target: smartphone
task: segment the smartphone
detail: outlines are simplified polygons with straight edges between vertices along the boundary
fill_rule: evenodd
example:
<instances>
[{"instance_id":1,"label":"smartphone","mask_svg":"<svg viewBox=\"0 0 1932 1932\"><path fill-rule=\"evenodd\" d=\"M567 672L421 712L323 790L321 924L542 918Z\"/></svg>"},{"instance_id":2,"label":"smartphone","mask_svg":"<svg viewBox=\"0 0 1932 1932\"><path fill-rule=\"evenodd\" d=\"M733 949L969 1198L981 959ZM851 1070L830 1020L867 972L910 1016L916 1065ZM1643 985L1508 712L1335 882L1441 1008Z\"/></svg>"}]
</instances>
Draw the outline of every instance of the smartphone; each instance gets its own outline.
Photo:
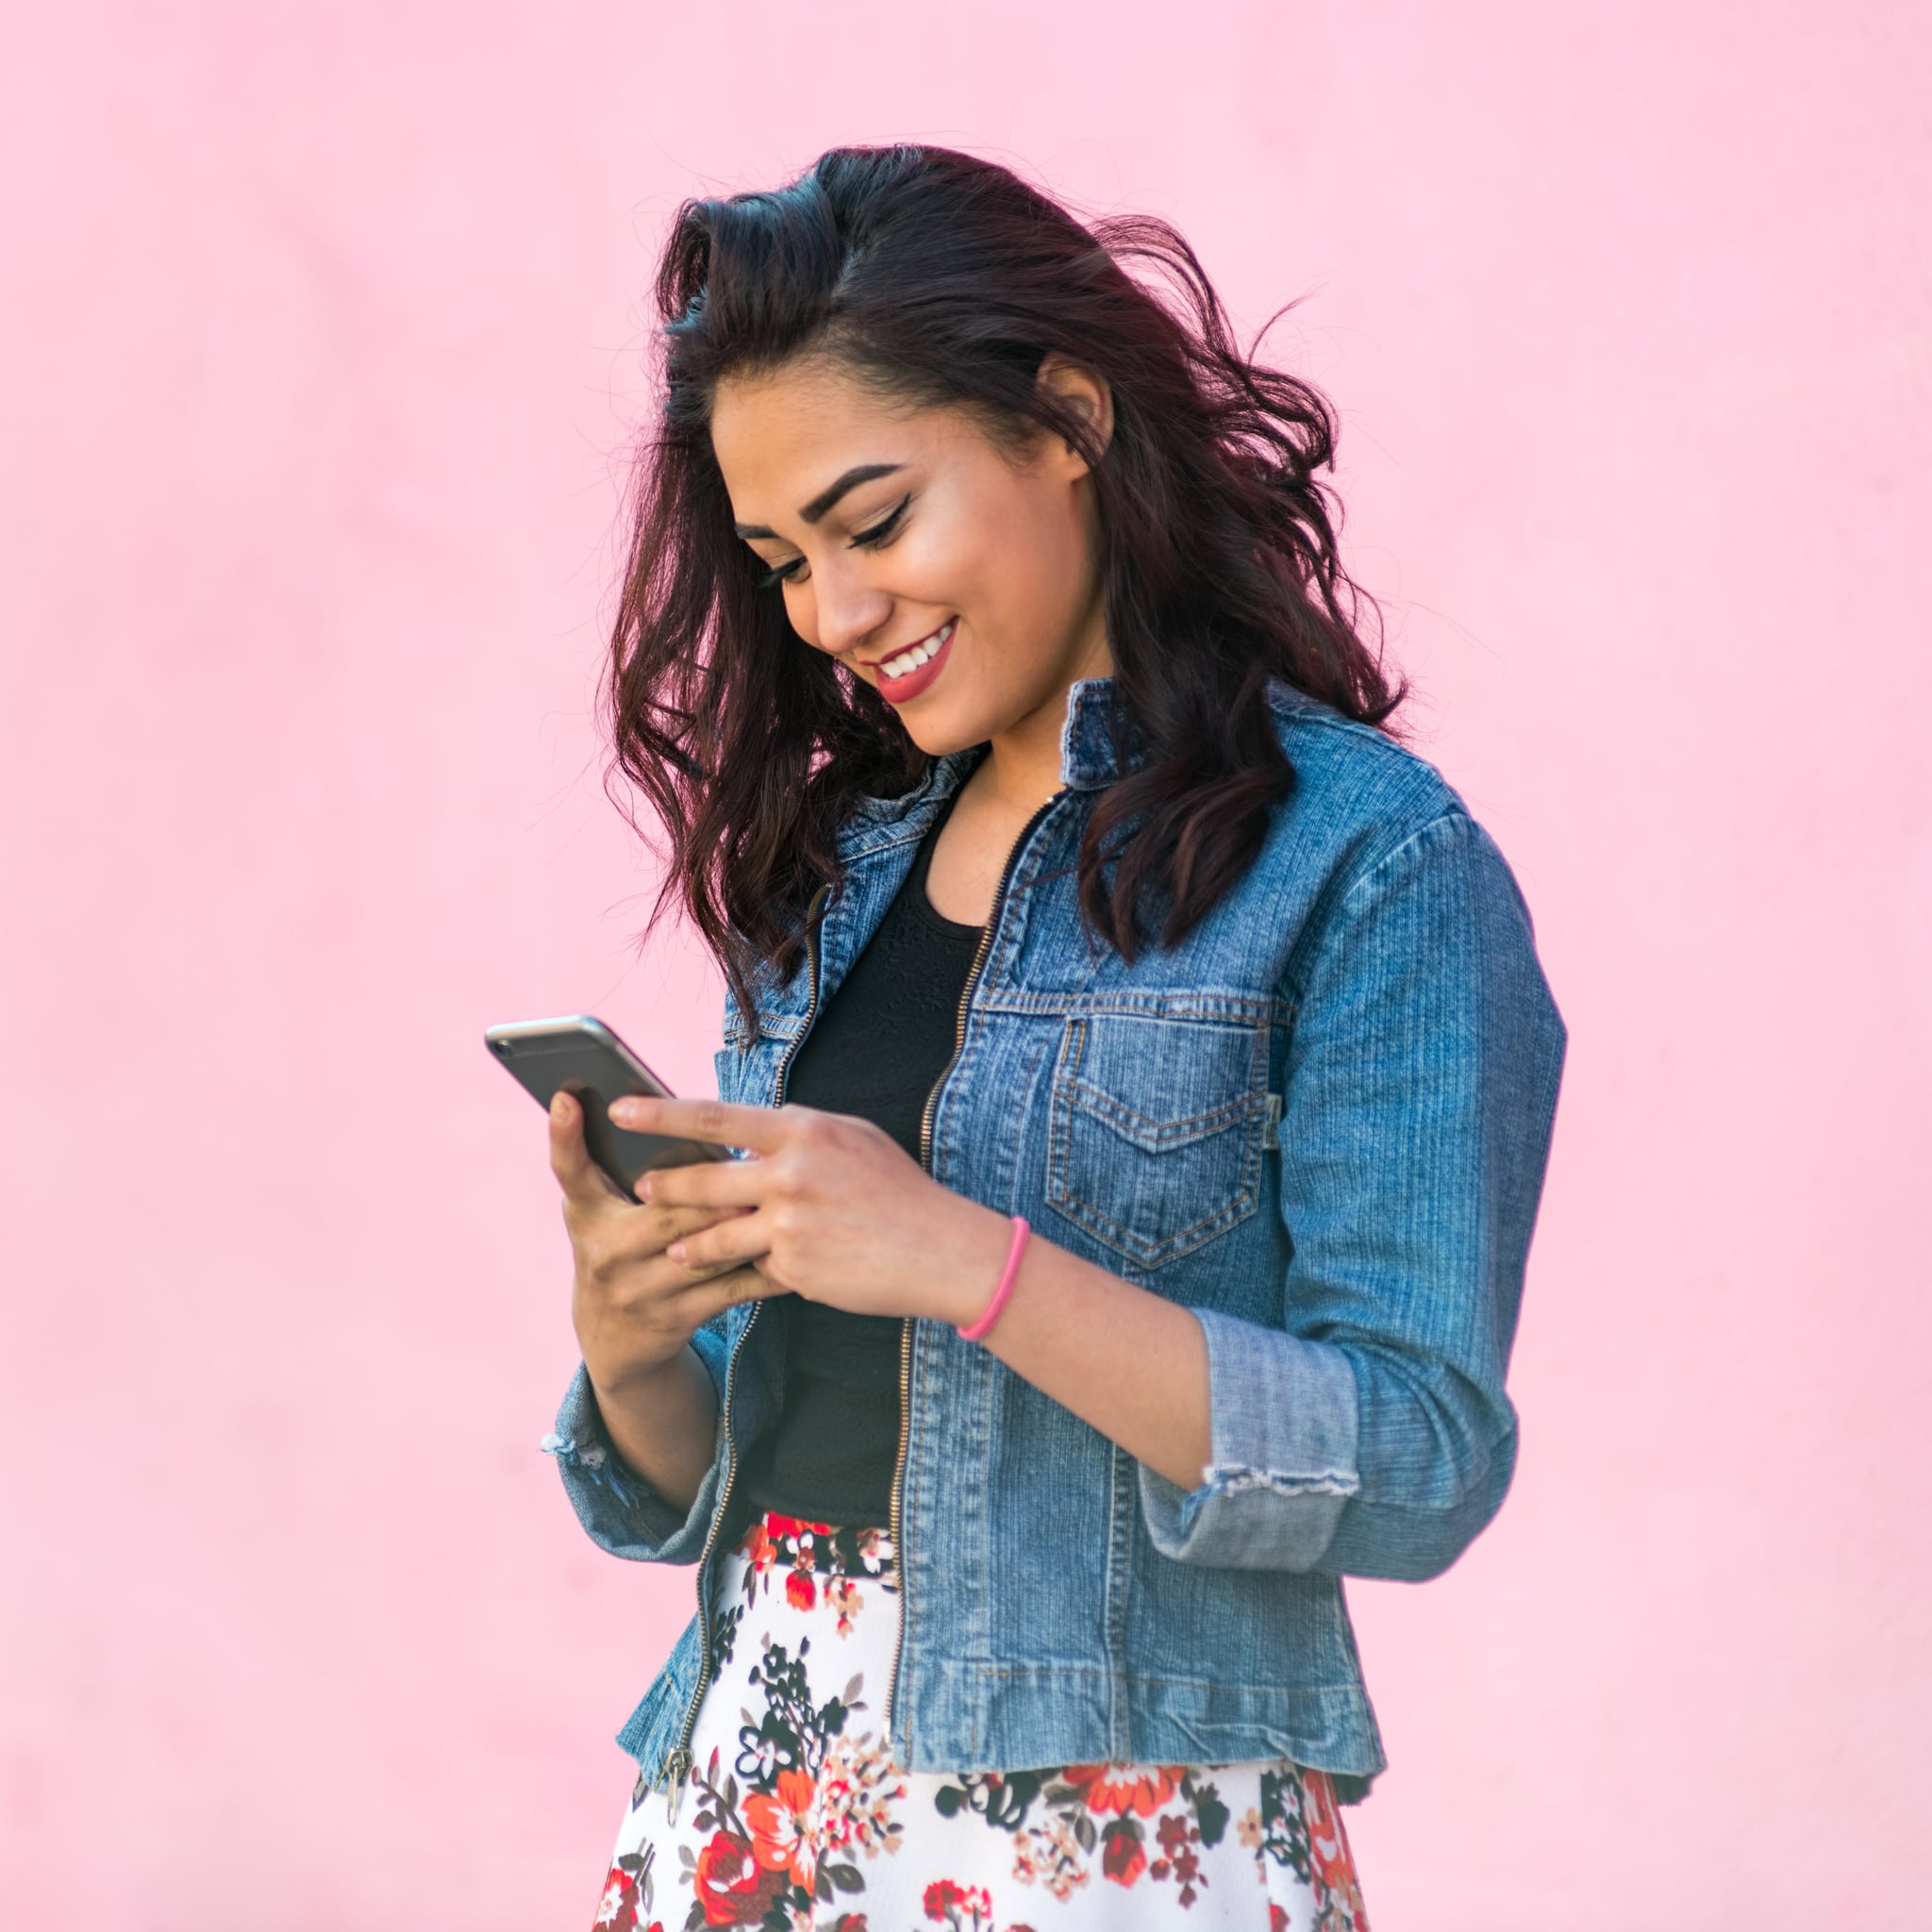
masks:
<instances>
[{"instance_id":1,"label":"smartphone","mask_svg":"<svg viewBox=\"0 0 1932 1932\"><path fill-rule=\"evenodd\" d=\"M570 1091L582 1105L587 1151L599 1169L626 1198L636 1200L635 1181L648 1170L732 1158L728 1149L714 1143L629 1131L618 1127L608 1119L608 1104L625 1095L671 1098L670 1091L607 1024L591 1016L571 1016L491 1026L484 1036L489 1051L547 1111L557 1091Z\"/></svg>"}]
</instances>

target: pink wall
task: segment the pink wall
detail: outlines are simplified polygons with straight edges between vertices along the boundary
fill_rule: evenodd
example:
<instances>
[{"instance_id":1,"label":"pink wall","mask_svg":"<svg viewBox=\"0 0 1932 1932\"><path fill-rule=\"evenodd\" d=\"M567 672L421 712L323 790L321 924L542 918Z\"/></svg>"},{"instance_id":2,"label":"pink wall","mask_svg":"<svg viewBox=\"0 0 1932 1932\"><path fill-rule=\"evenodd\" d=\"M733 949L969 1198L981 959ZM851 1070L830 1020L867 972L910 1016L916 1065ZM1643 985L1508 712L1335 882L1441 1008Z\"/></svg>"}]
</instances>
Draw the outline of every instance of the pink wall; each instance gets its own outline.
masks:
<instances>
[{"instance_id":1,"label":"pink wall","mask_svg":"<svg viewBox=\"0 0 1932 1932\"><path fill-rule=\"evenodd\" d=\"M620 1567L582 1539L536 1445L572 1360L563 1247L534 1112L484 1060L483 1023L558 1008L603 1010L686 1086L708 1080L714 996L695 959L625 951L644 873L599 796L588 708L653 239L685 192L772 182L837 139L931 136L1021 158L1091 206L1152 208L1183 223L1243 317L1306 291L1278 345L1341 402L1354 558L1390 605L1423 736L1519 867L1574 1044L1517 1368L1525 1455L1510 1507L1447 1580L1356 1596L1394 1767L1353 1829L1381 1932L1886 1927L1925 1924L1928 1279L1922 1218L1932 1033L1932 817L1917 763L1927 698L1928 14L1912 6L1224 3L1172 9L993 0L854 18L790 6L217 5L35 8L0 74L5 242L4 978L8 1058L0 1538L0 1920L159 1932L525 1931L586 1922L628 1777L608 1739L686 1609L691 1577Z\"/></svg>"}]
</instances>

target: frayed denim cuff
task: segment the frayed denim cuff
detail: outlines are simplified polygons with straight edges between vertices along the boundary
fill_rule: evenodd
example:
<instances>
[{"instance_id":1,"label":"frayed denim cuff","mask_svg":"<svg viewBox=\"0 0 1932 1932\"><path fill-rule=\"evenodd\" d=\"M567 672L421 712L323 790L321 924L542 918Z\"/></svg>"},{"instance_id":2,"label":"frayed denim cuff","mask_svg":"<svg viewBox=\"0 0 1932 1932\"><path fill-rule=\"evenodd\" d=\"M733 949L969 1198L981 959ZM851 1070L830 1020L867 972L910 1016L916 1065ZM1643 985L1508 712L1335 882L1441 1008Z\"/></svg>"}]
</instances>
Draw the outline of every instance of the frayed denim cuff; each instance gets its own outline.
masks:
<instances>
[{"instance_id":1,"label":"frayed denim cuff","mask_svg":"<svg viewBox=\"0 0 1932 1932\"><path fill-rule=\"evenodd\" d=\"M580 1365L568 1390L552 1431L538 1446L555 1458L567 1494L583 1526L599 1547L628 1560L689 1563L698 1561L722 1485L722 1448L689 1510L679 1510L626 1465L609 1439L585 1368Z\"/></svg>"},{"instance_id":2,"label":"frayed denim cuff","mask_svg":"<svg viewBox=\"0 0 1932 1932\"><path fill-rule=\"evenodd\" d=\"M1195 1309L1208 1343L1213 1459L1197 1490L1186 1491L1141 1464L1139 1481L1143 1513L1155 1547L1173 1559L1211 1567L1306 1571L1318 1564L1335 1534L1347 1501L1360 1488L1357 1463L1358 1411L1355 1373L1341 1350L1209 1310Z\"/></svg>"}]
</instances>

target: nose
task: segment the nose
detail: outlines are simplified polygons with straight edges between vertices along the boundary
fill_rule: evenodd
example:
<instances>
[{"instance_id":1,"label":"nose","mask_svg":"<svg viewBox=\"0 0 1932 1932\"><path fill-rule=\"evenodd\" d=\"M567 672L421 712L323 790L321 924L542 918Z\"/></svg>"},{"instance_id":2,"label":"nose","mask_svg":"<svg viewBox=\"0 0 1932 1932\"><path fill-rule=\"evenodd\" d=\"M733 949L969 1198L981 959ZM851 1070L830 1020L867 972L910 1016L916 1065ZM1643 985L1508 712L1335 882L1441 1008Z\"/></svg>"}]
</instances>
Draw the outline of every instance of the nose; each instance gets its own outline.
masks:
<instances>
[{"instance_id":1,"label":"nose","mask_svg":"<svg viewBox=\"0 0 1932 1932\"><path fill-rule=\"evenodd\" d=\"M892 602L888 592L866 581L864 573L842 558L822 563L815 558L811 581L814 592L815 644L836 657L854 652L883 628L891 613Z\"/></svg>"}]
</instances>

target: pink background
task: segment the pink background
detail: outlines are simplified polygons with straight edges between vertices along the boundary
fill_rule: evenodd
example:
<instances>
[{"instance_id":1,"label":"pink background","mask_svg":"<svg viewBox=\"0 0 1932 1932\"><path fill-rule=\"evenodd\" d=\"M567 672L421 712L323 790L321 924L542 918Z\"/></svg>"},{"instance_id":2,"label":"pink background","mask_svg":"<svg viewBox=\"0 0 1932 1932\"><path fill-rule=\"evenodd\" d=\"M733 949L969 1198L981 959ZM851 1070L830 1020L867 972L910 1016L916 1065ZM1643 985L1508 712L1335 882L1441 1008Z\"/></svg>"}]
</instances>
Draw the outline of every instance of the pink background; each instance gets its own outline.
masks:
<instances>
[{"instance_id":1,"label":"pink background","mask_svg":"<svg viewBox=\"0 0 1932 1932\"><path fill-rule=\"evenodd\" d=\"M1924 1095L1932 1060L1932 820L1924 785L1932 16L1913 5L971 4L837 15L797 6L207 5L42 7L15 20L0 91L5 210L4 1002L8 1024L0 1498L0 1918L153 1932L518 1932L587 1924L629 1777L609 1740L687 1610L691 1576L615 1564L582 1538L537 1446L572 1362L564 1249L535 1112L483 1057L486 1022L565 1008L603 1011L683 1086L708 1086L715 991L690 953L626 949L648 876L601 797L589 712L655 239L683 193L775 182L837 139L938 138L1014 158L1091 208L1154 208L1185 226L1246 324L1305 294L1275 343L1340 401L1352 551L1424 695L1411 722L1519 868L1574 1044L1514 1377L1525 1425L1521 1479L1500 1523L1444 1581L1355 1592L1394 1769L1352 1825L1378 1932L1925 1924L1928 1329Z\"/></svg>"}]
</instances>

